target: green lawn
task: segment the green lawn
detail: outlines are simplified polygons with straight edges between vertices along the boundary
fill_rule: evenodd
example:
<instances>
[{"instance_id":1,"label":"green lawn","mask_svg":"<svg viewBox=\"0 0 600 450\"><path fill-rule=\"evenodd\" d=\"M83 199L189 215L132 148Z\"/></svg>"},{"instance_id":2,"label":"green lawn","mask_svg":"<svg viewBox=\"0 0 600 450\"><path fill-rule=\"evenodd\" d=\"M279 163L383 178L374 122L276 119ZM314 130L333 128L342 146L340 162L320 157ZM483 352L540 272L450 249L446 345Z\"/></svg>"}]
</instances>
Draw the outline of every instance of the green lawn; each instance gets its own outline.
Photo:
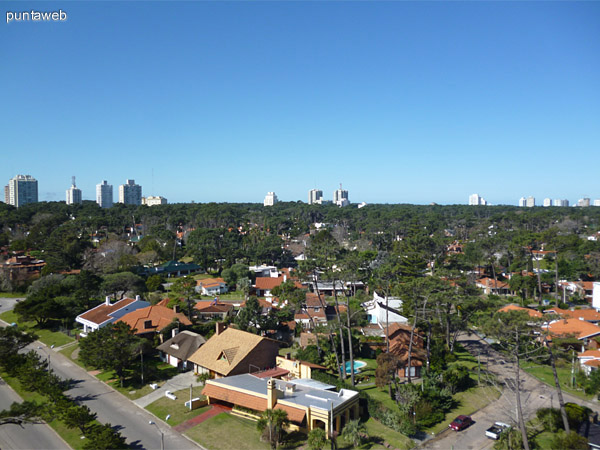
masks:
<instances>
[{"instance_id":1,"label":"green lawn","mask_svg":"<svg viewBox=\"0 0 600 450\"><path fill-rule=\"evenodd\" d=\"M0 315L0 319L1 319L8 323L16 323L27 331L33 332L38 335L39 340L48 346L52 346L53 345L57 347L73 342L75 339L61 332L51 330L37 327L34 322L20 322L14 311L6 311Z\"/></svg>"},{"instance_id":2,"label":"green lawn","mask_svg":"<svg viewBox=\"0 0 600 450\"><path fill-rule=\"evenodd\" d=\"M82 449L84 441L81 438L81 434L78 429L71 429L59 420L55 419L47 424L54 429L67 443L70 447L76 450ZM24 401L34 401L40 403L47 403L47 399L43 396L35 392L30 392L23 389L17 379L9 377L4 373L2 373L2 379L8 383L18 394Z\"/></svg>"},{"instance_id":3,"label":"green lawn","mask_svg":"<svg viewBox=\"0 0 600 450\"><path fill-rule=\"evenodd\" d=\"M27 294L23 293L3 292L0 292L0 299L3 298L25 298Z\"/></svg>"},{"instance_id":4,"label":"green lawn","mask_svg":"<svg viewBox=\"0 0 600 450\"><path fill-rule=\"evenodd\" d=\"M370 418L365 424L367 429L367 433L371 439L372 444L371 449L386 448L382 445L385 441L394 448L401 450L407 450L414 447L414 442L409 438L400 433L394 431L372 418ZM381 442L374 443L378 441Z\"/></svg>"},{"instance_id":5,"label":"green lawn","mask_svg":"<svg viewBox=\"0 0 600 450\"><path fill-rule=\"evenodd\" d=\"M173 393L177 396L177 400L173 400L163 397L155 401L146 407L146 409L159 418L166 421L169 425L174 426L186 421L204 412L211 407L207 406L190 411L185 405L185 402L190 399L189 389L184 389ZM193 387L192 398L204 398L201 394L203 386ZM167 422L166 420L167 414L171 416Z\"/></svg>"},{"instance_id":6,"label":"green lawn","mask_svg":"<svg viewBox=\"0 0 600 450\"><path fill-rule=\"evenodd\" d=\"M530 374L549 386L555 387L553 372L551 367L549 366L528 363L523 365L522 366L523 370ZM592 395L586 395L583 390L573 389L571 386L571 367L557 367L557 372L562 390L583 399L592 400L594 396Z\"/></svg>"}]
</instances>

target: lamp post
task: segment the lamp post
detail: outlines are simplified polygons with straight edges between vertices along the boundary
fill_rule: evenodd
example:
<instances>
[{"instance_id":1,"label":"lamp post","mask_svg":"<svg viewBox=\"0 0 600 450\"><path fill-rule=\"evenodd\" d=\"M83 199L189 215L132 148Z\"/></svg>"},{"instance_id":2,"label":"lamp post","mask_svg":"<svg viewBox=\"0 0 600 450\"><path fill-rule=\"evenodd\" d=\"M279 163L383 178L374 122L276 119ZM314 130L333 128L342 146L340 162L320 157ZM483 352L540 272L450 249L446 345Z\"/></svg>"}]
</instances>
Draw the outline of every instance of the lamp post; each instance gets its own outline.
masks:
<instances>
[{"instance_id":1,"label":"lamp post","mask_svg":"<svg viewBox=\"0 0 600 450\"><path fill-rule=\"evenodd\" d=\"M48 366L47 370L50 371L50 352L46 351L42 346L37 346L37 349L42 350L42 351L47 357L47 362Z\"/></svg>"},{"instance_id":2,"label":"lamp post","mask_svg":"<svg viewBox=\"0 0 600 450\"><path fill-rule=\"evenodd\" d=\"M159 432L161 436L161 450L164 450L164 434L163 432L154 421L149 421L149 425L154 425L157 429Z\"/></svg>"}]
</instances>

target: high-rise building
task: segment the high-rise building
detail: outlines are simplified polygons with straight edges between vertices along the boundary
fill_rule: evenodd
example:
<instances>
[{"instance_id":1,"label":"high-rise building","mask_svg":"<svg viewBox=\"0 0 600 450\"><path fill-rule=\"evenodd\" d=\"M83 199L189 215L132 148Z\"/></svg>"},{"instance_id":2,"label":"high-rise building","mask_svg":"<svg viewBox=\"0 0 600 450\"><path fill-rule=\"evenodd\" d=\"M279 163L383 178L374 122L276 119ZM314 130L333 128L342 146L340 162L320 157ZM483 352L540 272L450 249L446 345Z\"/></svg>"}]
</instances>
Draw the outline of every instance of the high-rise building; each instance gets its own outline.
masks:
<instances>
[{"instance_id":1,"label":"high-rise building","mask_svg":"<svg viewBox=\"0 0 600 450\"><path fill-rule=\"evenodd\" d=\"M487 201L482 197L477 194L473 194L469 196L469 205L473 206L482 205L487 205Z\"/></svg>"},{"instance_id":2,"label":"high-rise building","mask_svg":"<svg viewBox=\"0 0 600 450\"><path fill-rule=\"evenodd\" d=\"M308 202L308 204L321 204L322 202L323 193L322 190L313 189L309 191Z\"/></svg>"},{"instance_id":3,"label":"high-rise building","mask_svg":"<svg viewBox=\"0 0 600 450\"><path fill-rule=\"evenodd\" d=\"M535 198L532 196L528 196L526 200L526 207L534 207L535 205Z\"/></svg>"},{"instance_id":4,"label":"high-rise building","mask_svg":"<svg viewBox=\"0 0 600 450\"><path fill-rule=\"evenodd\" d=\"M277 195L273 192L268 192L266 196L265 195L264 203L263 201L264 206L273 206L276 202L277 204L278 200Z\"/></svg>"},{"instance_id":5,"label":"high-rise building","mask_svg":"<svg viewBox=\"0 0 600 450\"><path fill-rule=\"evenodd\" d=\"M70 205L71 204L81 204L82 202L82 191L76 187L75 176L72 176L72 183L71 187L67 190L66 191L66 204Z\"/></svg>"},{"instance_id":6,"label":"high-rise building","mask_svg":"<svg viewBox=\"0 0 600 450\"><path fill-rule=\"evenodd\" d=\"M544 207L548 207L552 206L552 200L549 198L545 198L543 201L543 205Z\"/></svg>"},{"instance_id":7,"label":"high-rise building","mask_svg":"<svg viewBox=\"0 0 600 450\"><path fill-rule=\"evenodd\" d=\"M124 185L119 185L119 203L134 205L141 205L142 193L142 186L135 184L135 180L130 180L128 179Z\"/></svg>"},{"instance_id":8,"label":"high-rise building","mask_svg":"<svg viewBox=\"0 0 600 450\"><path fill-rule=\"evenodd\" d=\"M578 199L577 206L580 207L589 207L591 202L590 203L590 198L585 197L587 198Z\"/></svg>"},{"instance_id":9,"label":"high-rise building","mask_svg":"<svg viewBox=\"0 0 600 450\"><path fill-rule=\"evenodd\" d=\"M142 205L152 206L159 205L168 204L167 199L161 196L150 196L146 197L142 197Z\"/></svg>"},{"instance_id":10,"label":"high-rise building","mask_svg":"<svg viewBox=\"0 0 600 450\"><path fill-rule=\"evenodd\" d=\"M9 185L5 185L7 186L4 186L4 202L9 205L10 195Z\"/></svg>"},{"instance_id":11,"label":"high-rise building","mask_svg":"<svg viewBox=\"0 0 600 450\"><path fill-rule=\"evenodd\" d=\"M553 203L554 206L564 207L568 207L569 205L569 201L566 199L555 199Z\"/></svg>"},{"instance_id":12,"label":"high-rise building","mask_svg":"<svg viewBox=\"0 0 600 450\"><path fill-rule=\"evenodd\" d=\"M345 206L349 204L348 191L342 189L342 185L340 183L340 189L335 190L334 192L333 199L333 203L340 207Z\"/></svg>"},{"instance_id":13,"label":"high-rise building","mask_svg":"<svg viewBox=\"0 0 600 450\"><path fill-rule=\"evenodd\" d=\"M521 207L525 207L527 201L525 197L521 197L519 200L518 206Z\"/></svg>"},{"instance_id":14,"label":"high-rise building","mask_svg":"<svg viewBox=\"0 0 600 450\"><path fill-rule=\"evenodd\" d=\"M593 203L593 206L600 206L600 199L595 199Z\"/></svg>"},{"instance_id":15,"label":"high-rise building","mask_svg":"<svg viewBox=\"0 0 600 450\"><path fill-rule=\"evenodd\" d=\"M8 189L8 203L16 207L22 206L29 203L34 203L38 202L38 181L30 175L16 175L15 177L9 180ZM6 195L6 189L5 191L5 197Z\"/></svg>"},{"instance_id":16,"label":"high-rise building","mask_svg":"<svg viewBox=\"0 0 600 450\"><path fill-rule=\"evenodd\" d=\"M108 184L106 180L103 180L102 183L96 186L96 201L100 207L105 208L109 208L113 206L113 186Z\"/></svg>"}]
</instances>

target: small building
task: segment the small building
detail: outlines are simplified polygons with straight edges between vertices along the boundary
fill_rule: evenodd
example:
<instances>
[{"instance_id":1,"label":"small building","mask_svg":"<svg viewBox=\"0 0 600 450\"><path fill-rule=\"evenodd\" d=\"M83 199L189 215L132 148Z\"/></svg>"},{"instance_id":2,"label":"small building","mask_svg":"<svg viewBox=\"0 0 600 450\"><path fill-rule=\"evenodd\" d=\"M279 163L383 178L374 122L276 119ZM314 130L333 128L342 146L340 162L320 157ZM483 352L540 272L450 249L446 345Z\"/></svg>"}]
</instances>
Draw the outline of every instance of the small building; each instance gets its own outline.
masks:
<instances>
[{"instance_id":1,"label":"small building","mask_svg":"<svg viewBox=\"0 0 600 450\"><path fill-rule=\"evenodd\" d=\"M39 277L43 268L46 264L44 260L40 260L27 255L20 255L9 258L0 265L0 273L5 274L10 281L20 281L29 280Z\"/></svg>"},{"instance_id":2,"label":"small building","mask_svg":"<svg viewBox=\"0 0 600 450\"><path fill-rule=\"evenodd\" d=\"M326 367L321 365L299 360L291 359L288 354L286 357L278 356L276 358L276 365L277 367L288 371L288 379L311 379L312 371L313 369L320 370L326 370Z\"/></svg>"},{"instance_id":3,"label":"small building","mask_svg":"<svg viewBox=\"0 0 600 450\"><path fill-rule=\"evenodd\" d=\"M211 278L207 279L197 280L197 285L195 290L202 295L209 296L215 296L221 294L228 293L228 288L227 283L221 278Z\"/></svg>"},{"instance_id":4,"label":"small building","mask_svg":"<svg viewBox=\"0 0 600 450\"><path fill-rule=\"evenodd\" d=\"M83 326L83 331L79 336L86 337L87 333L95 331L105 326L114 322L127 314L146 307L150 306L149 302L141 300L139 294L135 299L129 298L125 298L112 304L109 296L105 297L105 302L83 313L76 317L75 321Z\"/></svg>"},{"instance_id":5,"label":"small building","mask_svg":"<svg viewBox=\"0 0 600 450\"><path fill-rule=\"evenodd\" d=\"M264 370L275 367L275 363L279 350L279 342L243 331L232 328L224 329L224 324L217 322L215 334L188 359L194 364L194 373L199 374L209 374L213 377L218 378Z\"/></svg>"},{"instance_id":6,"label":"small building","mask_svg":"<svg viewBox=\"0 0 600 450\"><path fill-rule=\"evenodd\" d=\"M377 292L374 292L373 299L367 302L363 303L363 307L367 313L367 318L371 324L377 324L384 327L387 322L392 323L408 323L408 319L400 314L403 302L399 297L382 297L377 294Z\"/></svg>"},{"instance_id":7,"label":"small building","mask_svg":"<svg viewBox=\"0 0 600 450\"><path fill-rule=\"evenodd\" d=\"M177 333L177 329L173 329L173 337L157 347L157 349L160 353L160 359L182 371L191 370L193 367L193 363L189 362L189 357L199 349L206 341L204 337L191 331L185 330Z\"/></svg>"},{"instance_id":8,"label":"small building","mask_svg":"<svg viewBox=\"0 0 600 450\"><path fill-rule=\"evenodd\" d=\"M227 303L220 303L217 299L210 301L198 301L194 307L197 316L200 320L207 321L214 320L216 319L222 321L233 315L234 309L234 305Z\"/></svg>"},{"instance_id":9,"label":"small building","mask_svg":"<svg viewBox=\"0 0 600 450\"><path fill-rule=\"evenodd\" d=\"M187 326L192 325L191 321L182 313L176 311L176 307L172 309L164 306L156 305L138 309L122 316L118 321L127 323L132 329L136 330L137 335L153 334L158 333L175 321Z\"/></svg>"},{"instance_id":10,"label":"small building","mask_svg":"<svg viewBox=\"0 0 600 450\"><path fill-rule=\"evenodd\" d=\"M401 378L407 377L409 372L411 377L420 377L422 367L426 359L426 353L424 347L424 338L418 329L414 330L412 348L410 354L410 369L408 366L410 339L412 327L411 326L398 323L390 324L389 329L384 329L384 333L388 336L389 342L389 352L397 356L399 364L397 374Z\"/></svg>"},{"instance_id":11,"label":"small building","mask_svg":"<svg viewBox=\"0 0 600 450\"><path fill-rule=\"evenodd\" d=\"M549 333L549 340L555 337L558 338L567 338L571 337L581 341L581 351L583 352L588 347L594 349L598 347L598 343L593 338L600 336L600 327L584 320L572 319L564 319L551 322L548 324L543 326Z\"/></svg>"},{"instance_id":12,"label":"small building","mask_svg":"<svg viewBox=\"0 0 600 450\"><path fill-rule=\"evenodd\" d=\"M482 289L486 295L492 294L499 295L511 295L512 292L508 283L499 280L495 280L487 277L483 277L476 281L476 286Z\"/></svg>"},{"instance_id":13,"label":"small building","mask_svg":"<svg viewBox=\"0 0 600 450\"><path fill-rule=\"evenodd\" d=\"M202 392L207 398L210 404L223 404L229 406L238 406L251 411L250 414L257 418L268 409L280 409L286 411L291 424L290 428L307 433L316 428L323 428L329 437L332 425L334 434L340 434L345 424L352 420L359 420L359 393L353 390L343 389L338 392L331 391L283 380L260 378L249 373L220 379L208 380Z\"/></svg>"}]
</instances>

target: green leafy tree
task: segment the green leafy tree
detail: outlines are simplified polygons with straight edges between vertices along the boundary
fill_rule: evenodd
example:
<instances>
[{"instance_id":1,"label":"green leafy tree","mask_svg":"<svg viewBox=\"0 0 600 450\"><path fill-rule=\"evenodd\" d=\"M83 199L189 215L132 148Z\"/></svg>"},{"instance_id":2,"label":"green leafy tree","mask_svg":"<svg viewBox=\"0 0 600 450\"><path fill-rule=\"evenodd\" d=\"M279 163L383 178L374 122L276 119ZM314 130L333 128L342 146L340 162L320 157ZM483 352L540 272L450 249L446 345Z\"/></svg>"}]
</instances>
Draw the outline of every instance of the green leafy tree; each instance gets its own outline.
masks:
<instances>
[{"instance_id":1,"label":"green leafy tree","mask_svg":"<svg viewBox=\"0 0 600 450\"><path fill-rule=\"evenodd\" d=\"M363 439L368 437L366 427L363 423L358 420L349 420L345 425L342 431L342 438L348 441L353 443L354 447L358 447L362 442Z\"/></svg>"},{"instance_id":2,"label":"green leafy tree","mask_svg":"<svg viewBox=\"0 0 600 450\"><path fill-rule=\"evenodd\" d=\"M86 366L96 367L106 370L114 370L122 387L127 372L133 367L138 355L142 340L134 334L134 331L125 322L119 322L102 328L91 333L86 337L80 340L80 350L79 357Z\"/></svg>"},{"instance_id":3,"label":"green leafy tree","mask_svg":"<svg viewBox=\"0 0 600 450\"><path fill-rule=\"evenodd\" d=\"M186 277L177 278L173 283L171 287L171 291L174 295L184 299L186 301L188 313L188 317L192 317L192 313L193 303L192 297L195 293L196 281L193 276L184 276Z\"/></svg>"},{"instance_id":4,"label":"green leafy tree","mask_svg":"<svg viewBox=\"0 0 600 450\"><path fill-rule=\"evenodd\" d=\"M89 427L85 436L86 438L82 448L85 450L102 450L125 449L130 448L126 443L126 439L118 432L113 429L111 423L107 423L102 425L98 424Z\"/></svg>"},{"instance_id":5,"label":"green leafy tree","mask_svg":"<svg viewBox=\"0 0 600 450\"><path fill-rule=\"evenodd\" d=\"M589 448L588 441L585 437L581 436L574 431L566 433L562 430L555 434L551 442L551 449L572 450L586 450Z\"/></svg>"},{"instance_id":6,"label":"green leafy tree","mask_svg":"<svg viewBox=\"0 0 600 450\"><path fill-rule=\"evenodd\" d=\"M0 368L6 370L10 367L16 365L12 362L18 357L20 351L37 339L35 334L26 332L18 327L0 327Z\"/></svg>"},{"instance_id":7,"label":"green leafy tree","mask_svg":"<svg viewBox=\"0 0 600 450\"><path fill-rule=\"evenodd\" d=\"M327 437L325 431L321 428L315 428L309 432L308 435L307 443L310 450L322 450L326 446L327 442Z\"/></svg>"},{"instance_id":8,"label":"green leafy tree","mask_svg":"<svg viewBox=\"0 0 600 450\"><path fill-rule=\"evenodd\" d=\"M281 443L285 433L284 428L290 423L286 411L279 409L266 409L257 423L257 429L261 432L263 437L270 443L271 449L276 449L279 443Z\"/></svg>"},{"instance_id":9,"label":"green leafy tree","mask_svg":"<svg viewBox=\"0 0 600 450\"><path fill-rule=\"evenodd\" d=\"M106 295L114 294L115 296L119 293L119 299L121 299L129 292L133 292L133 294L138 294L142 293L145 287L144 279L130 272L120 272L118 273L105 275L101 288Z\"/></svg>"},{"instance_id":10,"label":"green leafy tree","mask_svg":"<svg viewBox=\"0 0 600 450\"><path fill-rule=\"evenodd\" d=\"M159 275L152 275L150 276L149 276L145 283L146 287L149 292L154 292L160 290L161 290L163 281L162 277Z\"/></svg>"},{"instance_id":11,"label":"green leafy tree","mask_svg":"<svg viewBox=\"0 0 600 450\"><path fill-rule=\"evenodd\" d=\"M92 423L97 418L97 414L92 412L86 405L76 405L72 403L63 409L60 414L60 418L67 427L79 429L83 435L85 435Z\"/></svg>"},{"instance_id":12,"label":"green leafy tree","mask_svg":"<svg viewBox=\"0 0 600 450\"><path fill-rule=\"evenodd\" d=\"M13 424L22 425L28 423L42 423L47 409L46 409L45 405L30 401L25 401L21 403L17 402L12 403L9 409L0 411L0 425Z\"/></svg>"}]
</instances>

